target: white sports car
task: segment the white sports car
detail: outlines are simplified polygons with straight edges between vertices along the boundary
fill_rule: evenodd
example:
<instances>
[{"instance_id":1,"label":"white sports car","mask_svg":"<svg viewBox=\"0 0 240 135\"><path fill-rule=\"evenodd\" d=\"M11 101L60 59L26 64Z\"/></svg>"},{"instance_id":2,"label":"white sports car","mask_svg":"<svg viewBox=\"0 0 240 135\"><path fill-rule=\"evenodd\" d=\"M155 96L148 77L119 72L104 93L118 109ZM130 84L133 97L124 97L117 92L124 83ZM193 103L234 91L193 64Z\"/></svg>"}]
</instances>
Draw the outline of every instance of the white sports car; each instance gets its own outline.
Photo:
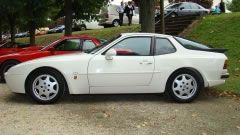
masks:
<instances>
[{"instance_id":1,"label":"white sports car","mask_svg":"<svg viewBox=\"0 0 240 135\"><path fill-rule=\"evenodd\" d=\"M190 102L197 97L201 89L222 84L229 75L227 69L227 58L224 53L225 49L213 49L203 45L183 38L166 35L143 33L125 33L115 38L108 43L94 50L90 54L81 53L58 56L53 56L34 60L20 64L11 68L5 75L6 81L8 86L13 92L20 93L27 93L36 101L40 103L52 103L58 100L63 95L65 91L71 94L107 94L130 93L166 93L177 102Z\"/></svg>"}]
</instances>

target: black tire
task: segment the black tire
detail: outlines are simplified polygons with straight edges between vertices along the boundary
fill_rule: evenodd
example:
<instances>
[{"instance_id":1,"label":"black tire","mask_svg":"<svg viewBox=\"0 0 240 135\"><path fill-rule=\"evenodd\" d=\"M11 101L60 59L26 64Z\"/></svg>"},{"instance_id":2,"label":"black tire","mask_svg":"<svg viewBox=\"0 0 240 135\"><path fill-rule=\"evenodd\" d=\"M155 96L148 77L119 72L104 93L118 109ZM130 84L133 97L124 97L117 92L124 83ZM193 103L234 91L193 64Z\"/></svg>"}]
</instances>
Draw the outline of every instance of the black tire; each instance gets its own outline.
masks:
<instances>
[{"instance_id":1,"label":"black tire","mask_svg":"<svg viewBox=\"0 0 240 135\"><path fill-rule=\"evenodd\" d=\"M120 26L120 21L116 19L112 22L112 24L115 28L116 27Z\"/></svg>"},{"instance_id":2,"label":"black tire","mask_svg":"<svg viewBox=\"0 0 240 135\"><path fill-rule=\"evenodd\" d=\"M85 31L87 29L85 25L83 26L81 26L80 31Z\"/></svg>"},{"instance_id":3,"label":"black tire","mask_svg":"<svg viewBox=\"0 0 240 135\"><path fill-rule=\"evenodd\" d=\"M29 75L26 81L26 93L28 93L32 99L38 103L43 104L49 104L54 103L60 99L64 94L64 91L65 93L67 87L66 86L65 80L61 73L53 69L49 68L43 68L35 71ZM44 83L47 82L46 79L41 81L45 82L41 85L39 80L36 80L39 78L44 79L45 75L46 77L47 75L53 77L49 79L49 83ZM58 84L54 85L53 84L52 89L57 89L59 90L55 93L53 93L49 94L51 92L50 83L53 83L54 81ZM40 95L40 90L38 90L38 88L33 89L33 87L35 83L41 86L38 87L41 89L42 95ZM44 97L43 95L45 94L45 98L47 98L45 92L48 92L49 98L52 94L52 98L50 99L43 99ZM52 82L51 80L52 78ZM42 76L44 77L41 77ZM54 79L56 80L53 80Z\"/></svg>"},{"instance_id":4,"label":"black tire","mask_svg":"<svg viewBox=\"0 0 240 135\"><path fill-rule=\"evenodd\" d=\"M4 74L5 73L12 67L20 63L19 61L14 60L10 60L5 62L1 65L0 72L1 82L4 83L5 83L5 79Z\"/></svg>"},{"instance_id":5,"label":"black tire","mask_svg":"<svg viewBox=\"0 0 240 135\"><path fill-rule=\"evenodd\" d=\"M203 88L204 86L204 82L201 76L197 71L185 69L183 69L178 71L177 71L172 74L169 78L167 82L166 89L165 88L165 93L172 99L179 103L187 103L191 102L198 97L198 96L200 92ZM183 84L179 86L180 91L176 90L176 91L173 90L176 85L179 85L174 81L177 79L179 81L178 78L179 76L181 79L181 75L186 75L186 77L188 80L190 76L194 78L194 79L191 80L196 80L191 82L191 84L181 82ZM196 86L195 89L190 88L189 84L190 85L192 85L192 84ZM186 93L187 93L187 91L191 93L192 95L188 97ZM183 94L180 93L182 92ZM185 97L184 95L185 93Z\"/></svg>"},{"instance_id":6,"label":"black tire","mask_svg":"<svg viewBox=\"0 0 240 135\"><path fill-rule=\"evenodd\" d=\"M173 18L179 16L177 14L173 12L173 14L172 12L169 16Z\"/></svg>"}]
</instances>

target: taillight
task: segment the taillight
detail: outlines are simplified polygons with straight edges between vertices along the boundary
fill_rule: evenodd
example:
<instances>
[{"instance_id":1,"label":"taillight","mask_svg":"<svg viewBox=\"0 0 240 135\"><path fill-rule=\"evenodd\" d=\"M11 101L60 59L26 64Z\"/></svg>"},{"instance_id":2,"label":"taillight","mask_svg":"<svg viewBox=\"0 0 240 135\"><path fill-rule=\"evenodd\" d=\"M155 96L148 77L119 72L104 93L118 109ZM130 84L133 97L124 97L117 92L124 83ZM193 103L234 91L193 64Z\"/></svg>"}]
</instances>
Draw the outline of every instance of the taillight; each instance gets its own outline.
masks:
<instances>
[{"instance_id":1,"label":"taillight","mask_svg":"<svg viewBox=\"0 0 240 135\"><path fill-rule=\"evenodd\" d=\"M228 60L225 60L225 62L223 68L223 69L227 69L228 64Z\"/></svg>"}]
</instances>

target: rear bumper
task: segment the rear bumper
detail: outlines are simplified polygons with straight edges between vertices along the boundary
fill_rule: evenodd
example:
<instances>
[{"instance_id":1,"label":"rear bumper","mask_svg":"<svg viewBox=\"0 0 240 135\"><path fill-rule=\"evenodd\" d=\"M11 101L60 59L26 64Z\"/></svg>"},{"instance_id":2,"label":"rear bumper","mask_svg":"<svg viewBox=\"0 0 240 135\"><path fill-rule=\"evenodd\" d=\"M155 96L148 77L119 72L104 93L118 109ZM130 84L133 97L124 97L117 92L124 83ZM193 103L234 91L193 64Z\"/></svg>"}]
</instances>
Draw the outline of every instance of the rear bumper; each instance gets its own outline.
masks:
<instances>
[{"instance_id":1,"label":"rear bumper","mask_svg":"<svg viewBox=\"0 0 240 135\"><path fill-rule=\"evenodd\" d=\"M229 73L225 73L227 74L221 75L221 79L225 79L229 78L230 74L229 76Z\"/></svg>"}]
</instances>

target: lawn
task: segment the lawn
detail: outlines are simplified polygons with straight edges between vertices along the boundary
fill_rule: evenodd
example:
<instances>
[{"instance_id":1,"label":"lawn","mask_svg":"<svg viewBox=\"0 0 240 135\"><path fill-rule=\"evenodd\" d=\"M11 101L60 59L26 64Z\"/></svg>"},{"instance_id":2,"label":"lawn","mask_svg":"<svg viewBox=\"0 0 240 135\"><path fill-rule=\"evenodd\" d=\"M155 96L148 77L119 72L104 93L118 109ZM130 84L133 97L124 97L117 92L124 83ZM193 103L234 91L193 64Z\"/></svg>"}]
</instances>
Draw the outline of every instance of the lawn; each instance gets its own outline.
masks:
<instances>
[{"instance_id":1,"label":"lawn","mask_svg":"<svg viewBox=\"0 0 240 135\"><path fill-rule=\"evenodd\" d=\"M232 91L240 94L240 48L239 50L240 44L240 13L233 13L231 14L225 14L213 16L208 16L201 19L199 23L194 26L191 30L189 30L185 36L196 41L203 43L207 45L210 45L216 48L225 48L229 49L227 53L229 60L229 67L230 77L225 84L214 88L215 90L226 91ZM83 34L86 35L91 35L101 39L109 39L114 36L116 36L121 33L128 32L136 32L140 30L139 24L132 26L126 26L114 28L109 28L97 30L90 30L79 32L75 32L72 34L77 35ZM38 36L36 39L36 43L42 45L46 45L57 39L64 34L47 34L49 35ZM28 42L29 38L21 38L16 41L24 42Z\"/></svg>"},{"instance_id":2,"label":"lawn","mask_svg":"<svg viewBox=\"0 0 240 135\"><path fill-rule=\"evenodd\" d=\"M139 31L140 29L139 25L134 25L132 26L126 26L111 28L100 29L94 30L90 30L75 32L73 32L73 35L90 35L96 37L100 39L109 39L120 34L120 33L133 32ZM57 33L59 34L50 34L39 36L36 37L36 44L42 45L46 45L54 41L64 35L61 33ZM21 38L17 39L18 42L22 42L24 43L29 42L29 38Z\"/></svg>"},{"instance_id":3,"label":"lawn","mask_svg":"<svg viewBox=\"0 0 240 135\"><path fill-rule=\"evenodd\" d=\"M224 85L219 86L215 88L216 90L227 91L232 91L238 93L240 93L240 13L234 13L230 14L226 14L211 16L204 17L201 21L190 30L185 36L189 38L200 42L205 44L210 45L216 48L225 48L229 49L227 53L227 54L229 61L229 66L228 68L231 76L230 77Z\"/></svg>"}]
</instances>

